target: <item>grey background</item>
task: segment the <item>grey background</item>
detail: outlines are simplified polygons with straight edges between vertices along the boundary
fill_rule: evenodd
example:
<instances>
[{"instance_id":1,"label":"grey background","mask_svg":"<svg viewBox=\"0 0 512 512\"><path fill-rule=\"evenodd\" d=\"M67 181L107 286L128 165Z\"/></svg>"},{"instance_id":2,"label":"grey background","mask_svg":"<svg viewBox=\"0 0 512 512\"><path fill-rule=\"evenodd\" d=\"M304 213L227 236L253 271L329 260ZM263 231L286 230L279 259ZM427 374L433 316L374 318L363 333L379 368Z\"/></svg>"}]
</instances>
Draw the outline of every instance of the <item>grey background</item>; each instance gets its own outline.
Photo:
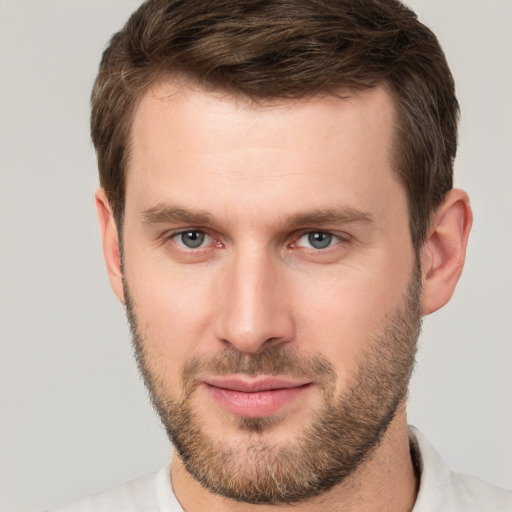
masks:
<instances>
[{"instance_id":1,"label":"grey background","mask_svg":"<svg viewBox=\"0 0 512 512\"><path fill-rule=\"evenodd\" d=\"M29 512L154 471L167 461L171 449L152 411L134 365L124 313L110 290L103 264L92 198L97 182L94 153L88 135L88 103L90 90L104 44L139 2L131 0L0 0L0 511ZM453 67L463 112L460 150L456 168L457 184L469 191L476 216L465 271L451 304L425 321L419 356L410 394L410 421L422 429L453 469L476 475L499 486L512 488L512 228L512 30L512 2L508 0L410 0L422 20L436 31Z\"/></svg>"}]
</instances>

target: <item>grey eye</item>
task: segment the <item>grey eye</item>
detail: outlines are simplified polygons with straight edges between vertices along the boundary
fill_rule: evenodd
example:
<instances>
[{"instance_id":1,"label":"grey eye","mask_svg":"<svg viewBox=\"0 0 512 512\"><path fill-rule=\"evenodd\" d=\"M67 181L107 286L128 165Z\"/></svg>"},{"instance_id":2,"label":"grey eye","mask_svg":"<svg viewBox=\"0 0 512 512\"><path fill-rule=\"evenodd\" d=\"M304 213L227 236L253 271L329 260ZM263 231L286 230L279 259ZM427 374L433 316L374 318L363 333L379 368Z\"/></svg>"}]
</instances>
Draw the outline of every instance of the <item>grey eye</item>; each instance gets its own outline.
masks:
<instances>
[{"instance_id":1,"label":"grey eye","mask_svg":"<svg viewBox=\"0 0 512 512\"><path fill-rule=\"evenodd\" d=\"M308 239L308 242L310 246L316 249L323 249L329 247L331 244L333 239L333 235L325 232L312 232L307 235Z\"/></svg>"},{"instance_id":2,"label":"grey eye","mask_svg":"<svg viewBox=\"0 0 512 512\"><path fill-rule=\"evenodd\" d=\"M179 234L178 239L179 237L179 242L183 245L188 248L197 248L203 245L206 236L204 232L198 231L187 231Z\"/></svg>"}]
</instances>

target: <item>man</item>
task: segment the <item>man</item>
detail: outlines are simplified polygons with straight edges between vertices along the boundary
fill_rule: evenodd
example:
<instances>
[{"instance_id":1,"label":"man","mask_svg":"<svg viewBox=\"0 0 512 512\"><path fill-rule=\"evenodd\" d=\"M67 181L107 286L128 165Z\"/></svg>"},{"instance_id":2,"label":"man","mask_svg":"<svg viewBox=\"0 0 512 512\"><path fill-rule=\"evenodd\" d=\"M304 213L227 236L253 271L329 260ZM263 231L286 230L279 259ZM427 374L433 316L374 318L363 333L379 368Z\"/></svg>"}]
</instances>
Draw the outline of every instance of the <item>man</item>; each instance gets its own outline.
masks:
<instances>
[{"instance_id":1,"label":"man","mask_svg":"<svg viewBox=\"0 0 512 512\"><path fill-rule=\"evenodd\" d=\"M143 4L111 42L104 55L92 97L92 135L98 157L101 187L96 198L105 258L112 288L128 312L139 367L174 448L173 463L156 474L70 505L63 510L172 510L423 511L512 510L512 496L469 477L450 473L419 431L407 427L405 404L422 316L441 308L450 299L462 269L472 217L467 194L451 187L458 111L451 74L434 35L397 1L256 0L192 2L151 0Z\"/></svg>"}]
</instances>

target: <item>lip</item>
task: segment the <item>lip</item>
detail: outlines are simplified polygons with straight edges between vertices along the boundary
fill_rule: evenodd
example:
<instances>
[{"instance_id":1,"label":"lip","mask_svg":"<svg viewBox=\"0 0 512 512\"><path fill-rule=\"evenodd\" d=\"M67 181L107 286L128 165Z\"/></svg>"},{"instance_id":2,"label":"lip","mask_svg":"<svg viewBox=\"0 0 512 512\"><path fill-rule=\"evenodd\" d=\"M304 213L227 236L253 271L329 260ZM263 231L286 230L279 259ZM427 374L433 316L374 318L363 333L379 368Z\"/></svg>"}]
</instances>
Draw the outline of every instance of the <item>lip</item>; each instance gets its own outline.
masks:
<instances>
[{"instance_id":1,"label":"lip","mask_svg":"<svg viewBox=\"0 0 512 512\"><path fill-rule=\"evenodd\" d=\"M247 417L265 417L274 414L287 405L295 401L307 392L312 385L311 381L297 380L275 377L253 378L229 377L211 377L202 380L207 391L222 408L238 416Z\"/></svg>"}]
</instances>

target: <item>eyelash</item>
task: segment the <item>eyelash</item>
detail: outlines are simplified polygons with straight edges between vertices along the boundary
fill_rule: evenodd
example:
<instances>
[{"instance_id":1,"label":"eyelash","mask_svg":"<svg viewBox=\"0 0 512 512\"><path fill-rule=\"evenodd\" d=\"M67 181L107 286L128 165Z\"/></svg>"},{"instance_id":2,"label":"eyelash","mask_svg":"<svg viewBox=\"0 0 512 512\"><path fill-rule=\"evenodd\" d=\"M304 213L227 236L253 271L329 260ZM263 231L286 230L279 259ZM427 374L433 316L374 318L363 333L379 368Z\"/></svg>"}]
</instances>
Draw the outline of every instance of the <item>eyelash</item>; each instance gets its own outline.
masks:
<instances>
[{"instance_id":1,"label":"eyelash","mask_svg":"<svg viewBox=\"0 0 512 512\"><path fill-rule=\"evenodd\" d=\"M316 252L326 252L335 247L339 244L350 241L348 235L344 234L334 233L330 231L324 230L308 230L300 233L298 237L296 237L294 242L292 242L289 246L293 248L296 247L307 251ZM323 235L329 237L329 241L327 246L320 248L299 246L298 243L301 239L307 236L309 238L308 243L313 244L311 239L312 235Z\"/></svg>"},{"instance_id":2,"label":"eyelash","mask_svg":"<svg viewBox=\"0 0 512 512\"><path fill-rule=\"evenodd\" d=\"M181 244L175 240L187 233L192 233L202 235L211 238L215 245L219 248L223 247L223 244L210 235L204 230L198 229L185 229L177 232L173 232L166 235L165 239L174 241L179 246L181 250L189 252L196 252L202 249L206 249L209 244L206 246L192 247L188 247L183 244Z\"/></svg>"},{"instance_id":3,"label":"eyelash","mask_svg":"<svg viewBox=\"0 0 512 512\"><path fill-rule=\"evenodd\" d=\"M310 229L308 230L303 230L294 237L292 242L287 245L288 248L299 249L309 252L320 253L325 253L339 245L350 241L351 237L345 233L336 233L326 230L318 230ZM164 234L164 242L168 240L173 241L182 251L190 253L197 253L208 248L213 242L215 248L223 248L224 244L208 233L206 230L190 228L181 230L174 232ZM205 246L201 245L197 247L188 247L184 244L175 240L187 233L193 233L197 235L202 235L211 238L212 242ZM308 247L304 247L297 244L304 236L319 235L317 234L326 235L331 238L328 245L322 248ZM331 240L335 242L331 244Z\"/></svg>"}]
</instances>

